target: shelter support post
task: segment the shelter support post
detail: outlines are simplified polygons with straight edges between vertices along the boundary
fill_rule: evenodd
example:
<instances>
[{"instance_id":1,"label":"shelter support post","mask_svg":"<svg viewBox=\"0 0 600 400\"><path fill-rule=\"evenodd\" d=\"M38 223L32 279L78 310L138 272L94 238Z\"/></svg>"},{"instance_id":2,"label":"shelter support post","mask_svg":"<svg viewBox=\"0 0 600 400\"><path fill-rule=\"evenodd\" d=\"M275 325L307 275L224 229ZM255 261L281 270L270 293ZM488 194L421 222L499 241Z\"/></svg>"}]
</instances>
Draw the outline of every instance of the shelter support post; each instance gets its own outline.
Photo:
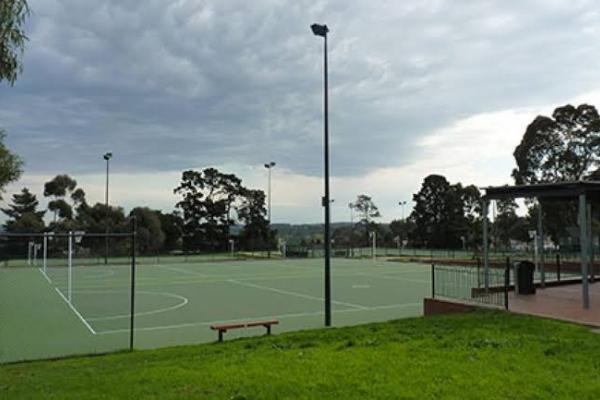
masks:
<instances>
[{"instance_id":1,"label":"shelter support post","mask_svg":"<svg viewBox=\"0 0 600 400\"><path fill-rule=\"evenodd\" d=\"M539 264L538 268L539 268L541 283L541 287L544 288L545 286L545 257L544 246L545 238L543 228L543 213L542 204L538 199L537 231L538 231L537 235L539 256L538 260Z\"/></svg>"},{"instance_id":2,"label":"shelter support post","mask_svg":"<svg viewBox=\"0 0 600 400\"><path fill-rule=\"evenodd\" d=\"M488 199L484 198L482 205L483 227L483 241L482 245L484 268L484 284L485 292L487 293L489 289L489 254L488 231L488 221L489 203Z\"/></svg>"},{"instance_id":3,"label":"shelter support post","mask_svg":"<svg viewBox=\"0 0 600 400\"><path fill-rule=\"evenodd\" d=\"M581 265L582 287L582 302L584 310L589 308L589 285L588 278L589 280L588 262L588 253L589 243L587 215L587 201L585 192L579 194L579 215L580 237L580 251Z\"/></svg>"},{"instance_id":4,"label":"shelter support post","mask_svg":"<svg viewBox=\"0 0 600 400\"><path fill-rule=\"evenodd\" d=\"M589 272L590 282L594 282L595 277L594 276L594 246L592 224L592 206L588 202L587 207L587 224L588 246L588 258Z\"/></svg>"}]
</instances>

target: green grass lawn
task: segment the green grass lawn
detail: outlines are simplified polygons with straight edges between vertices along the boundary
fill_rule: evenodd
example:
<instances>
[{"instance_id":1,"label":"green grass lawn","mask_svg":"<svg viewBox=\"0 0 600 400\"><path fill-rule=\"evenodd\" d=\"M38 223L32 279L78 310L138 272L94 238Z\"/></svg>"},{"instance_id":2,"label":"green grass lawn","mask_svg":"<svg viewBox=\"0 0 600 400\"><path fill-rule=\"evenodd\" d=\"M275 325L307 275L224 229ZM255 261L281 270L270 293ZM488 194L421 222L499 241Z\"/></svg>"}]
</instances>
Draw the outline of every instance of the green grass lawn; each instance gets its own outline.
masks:
<instances>
[{"instance_id":1,"label":"green grass lawn","mask_svg":"<svg viewBox=\"0 0 600 400\"><path fill-rule=\"evenodd\" d=\"M331 399L371 398L458 399L598 399L600 395L600 336L581 326L530 317L487 311L466 314L408 319L344 328L314 330L282 334L277 336L240 339L222 344L208 344L89 357L6 365L0 367L0 398L11 399L30 398L59 399L141 398L164 399L199 398L222 399L275 399L298 398Z\"/></svg>"}]
</instances>

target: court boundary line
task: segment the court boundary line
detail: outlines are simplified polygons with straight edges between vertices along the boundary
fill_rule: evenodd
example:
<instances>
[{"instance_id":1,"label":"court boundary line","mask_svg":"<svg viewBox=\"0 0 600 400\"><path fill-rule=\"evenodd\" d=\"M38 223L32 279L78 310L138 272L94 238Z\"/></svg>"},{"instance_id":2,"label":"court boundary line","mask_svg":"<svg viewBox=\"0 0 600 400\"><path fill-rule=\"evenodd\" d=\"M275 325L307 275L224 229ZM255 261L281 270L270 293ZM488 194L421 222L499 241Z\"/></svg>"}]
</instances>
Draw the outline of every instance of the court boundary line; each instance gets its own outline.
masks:
<instances>
[{"instance_id":1,"label":"court boundary line","mask_svg":"<svg viewBox=\"0 0 600 400\"><path fill-rule=\"evenodd\" d=\"M69 307L75 314L83 323L86 327L93 335L97 335L97 333L85 319L66 297L63 294L56 286L55 290L66 303Z\"/></svg>"},{"instance_id":2,"label":"court boundary line","mask_svg":"<svg viewBox=\"0 0 600 400\"><path fill-rule=\"evenodd\" d=\"M38 269L40 272L48 282L50 284L52 284L52 282L45 272L44 272L42 268L38 268Z\"/></svg>"},{"instance_id":3,"label":"court boundary line","mask_svg":"<svg viewBox=\"0 0 600 400\"><path fill-rule=\"evenodd\" d=\"M140 291L136 291L136 297L138 293L147 294L163 295L163 296L175 298L179 299L183 301L175 305L163 308L159 308L154 310L136 313L134 313L135 318L136 317L149 315L153 315L178 309L188 304L190 300L184 296L179 295L167 292L158 292ZM122 314L120 315L115 315L111 316L101 317L88 318L88 321L104 321L120 319L126 318L130 318L132 314ZM118 291L96 291L90 290L89 293L122 293ZM86 291L78 290L76 292L85 294Z\"/></svg>"},{"instance_id":4,"label":"court boundary line","mask_svg":"<svg viewBox=\"0 0 600 400\"><path fill-rule=\"evenodd\" d=\"M229 279L228 282L234 283L243 286L251 287L253 288L270 291L286 295L298 297L321 302L324 302L325 298L308 295L301 293L289 291L281 289L274 288L267 286L244 282L233 279ZM341 305L358 309L367 309L366 306L359 305L351 303L337 301L335 300L331 300L331 303Z\"/></svg>"},{"instance_id":5,"label":"court boundary line","mask_svg":"<svg viewBox=\"0 0 600 400\"><path fill-rule=\"evenodd\" d=\"M236 319L205 321L170 325L145 327L136 327L135 332L144 331L150 331L174 329L195 327L200 326L208 326L213 324L226 323L230 322L232 323L250 320L276 319L295 318L299 318L309 316L314 316L323 315L325 311L317 311L313 312L309 312L288 314L272 315L253 317L248 317ZM411 303L405 303L368 307L364 309L351 308L339 310L333 310L333 314L340 313L350 312L373 311L397 308L403 308L408 307L421 306L422 302L413 302ZM124 333L129 332L129 329L120 329L116 330L98 331L97 335Z\"/></svg>"},{"instance_id":6,"label":"court boundary line","mask_svg":"<svg viewBox=\"0 0 600 400\"><path fill-rule=\"evenodd\" d=\"M229 281L233 279L240 281L272 280L291 279L308 279L322 277L322 273L314 274L303 274L291 275L271 274L242 277L230 277L233 275L221 275L205 279L191 280L187 280L183 281L179 280L164 283L158 278L141 278L145 282L138 281L138 287L151 287L169 285L207 284L212 283L220 283ZM401 281L426 283L429 281L407 278L401 278L399 273L393 274L388 274L384 272L376 274L370 274L365 272L355 271L349 271L346 273L334 273L333 277L345 277L362 276L374 278L388 278ZM93 285L95 286L84 286L80 289L100 289L106 286ZM402 271L406 273L409 272L422 272L420 271ZM110 281L111 284L120 281Z\"/></svg>"}]
</instances>

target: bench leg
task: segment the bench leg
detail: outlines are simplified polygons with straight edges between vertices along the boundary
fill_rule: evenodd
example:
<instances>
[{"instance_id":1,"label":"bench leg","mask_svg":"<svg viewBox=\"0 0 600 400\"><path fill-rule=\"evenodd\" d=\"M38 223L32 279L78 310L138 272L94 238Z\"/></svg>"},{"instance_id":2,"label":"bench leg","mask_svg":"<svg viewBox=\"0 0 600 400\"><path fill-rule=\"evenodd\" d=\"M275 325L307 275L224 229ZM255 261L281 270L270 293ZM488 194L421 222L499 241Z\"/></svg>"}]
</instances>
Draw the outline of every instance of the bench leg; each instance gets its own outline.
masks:
<instances>
[{"instance_id":1,"label":"bench leg","mask_svg":"<svg viewBox=\"0 0 600 400\"><path fill-rule=\"evenodd\" d=\"M223 341L223 335L224 331L223 330L219 330L218 333L218 341L221 342Z\"/></svg>"},{"instance_id":2,"label":"bench leg","mask_svg":"<svg viewBox=\"0 0 600 400\"><path fill-rule=\"evenodd\" d=\"M267 335L271 335L271 325L267 325L265 326L267 330Z\"/></svg>"}]
</instances>

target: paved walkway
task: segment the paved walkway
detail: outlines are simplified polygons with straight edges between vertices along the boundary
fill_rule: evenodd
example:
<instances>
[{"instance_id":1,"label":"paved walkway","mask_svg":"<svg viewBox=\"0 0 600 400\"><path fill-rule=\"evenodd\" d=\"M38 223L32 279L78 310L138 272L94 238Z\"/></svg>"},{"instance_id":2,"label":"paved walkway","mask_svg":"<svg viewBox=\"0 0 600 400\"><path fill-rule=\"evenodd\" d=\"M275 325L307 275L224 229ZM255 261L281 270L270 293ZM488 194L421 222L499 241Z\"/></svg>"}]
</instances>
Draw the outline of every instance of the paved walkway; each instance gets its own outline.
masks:
<instances>
[{"instance_id":1,"label":"paved walkway","mask_svg":"<svg viewBox=\"0 0 600 400\"><path fill-rule=\"evenodd\" d=\"M591 325L600 327L600 282L590 283L590 309L583 309L582 304L582 287L581 283L569 285L552 287L543 289L538 288L535 295L516 295L511 291L509 295L509 308L511 312L542 316Z\"/></svg>"}]
</instances>

